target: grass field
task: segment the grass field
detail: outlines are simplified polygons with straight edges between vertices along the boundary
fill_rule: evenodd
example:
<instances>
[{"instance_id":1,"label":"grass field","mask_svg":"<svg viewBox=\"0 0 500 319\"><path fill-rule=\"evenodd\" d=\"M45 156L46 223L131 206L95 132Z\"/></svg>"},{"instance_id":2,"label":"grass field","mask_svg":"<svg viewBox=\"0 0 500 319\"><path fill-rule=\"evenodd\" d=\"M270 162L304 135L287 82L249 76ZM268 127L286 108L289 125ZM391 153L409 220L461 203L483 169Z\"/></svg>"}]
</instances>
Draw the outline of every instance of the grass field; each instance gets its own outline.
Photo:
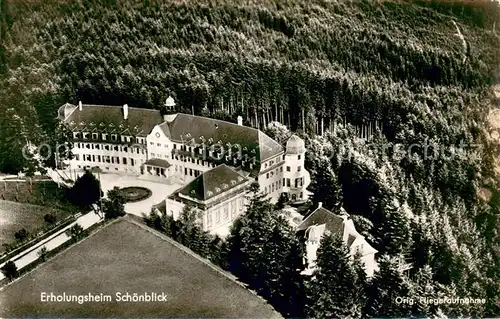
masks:
<instances>
[{"instance_id":1,"label":"grass field","mask_svg":"<svg viewBox=\"0 0 500 319\"><path fill-rule=\"evenodd\" d=\"M27 182L10 181L0 181L0 200L5 200L42 206L75 212L78 209L70 203L67 196L67 189L58 187L56 183L52 181L36 181L31 184Z\"/></svg>"},{"instance_id":2,"label":"grass field","mask_svg":"<svg viewBox=\"0 0 500 319\"><path fill-rule=\"evenodd\" d=\"M126 220L121 220L106 227L91 237L66 251L18 281L0 291L0 317L27 316L49 316L62 315L102 317L165 317L256 318L264 318L279 317L268 304L245 289L216 272L206 265L164 240ZM141 293L148 292L167 293L168 302L135 303L131 302L83 303L42 303L41 292L60 294L109 294L114 297L117 292Z\"/></svg>"},{"instance_id":3,"label":"grass field","mask_svg":"<svg viewBox=\"0 0 500 319\"><path fill-rule=\"evenodd\" d=\"M14 233L25 227L29 234L34 234L48 226L44 220L44 215L49 213L55 215L58 221L63 219L71 215L72 213L65 211L41 206L0 200L0 245L15 243ZM0 246L0 255L5 251L4 246Z\"/></svg>"}]
</instances>

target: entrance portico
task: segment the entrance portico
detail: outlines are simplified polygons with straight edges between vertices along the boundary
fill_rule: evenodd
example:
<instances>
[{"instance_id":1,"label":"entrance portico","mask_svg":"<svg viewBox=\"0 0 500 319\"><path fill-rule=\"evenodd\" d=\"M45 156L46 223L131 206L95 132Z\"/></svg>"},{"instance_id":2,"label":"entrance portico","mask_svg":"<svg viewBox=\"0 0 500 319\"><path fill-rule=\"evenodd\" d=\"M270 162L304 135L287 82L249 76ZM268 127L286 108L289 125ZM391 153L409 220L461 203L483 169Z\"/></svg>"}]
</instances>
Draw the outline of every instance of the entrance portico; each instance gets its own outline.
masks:
<instances>
[{"instance_id":1,"label":"entrance portico","mask_svg":"<svg viewBox=\"0 0 500 319\"><path fill-rule=\"evenodd\" d=\"M165 178L169 177L169 172L168 168L172 165L167 161L162 159L155 158L151 159L150 159L144 163L144 169L143 173L146 174L156 176L165 177Z\"/></svg>"}]
</instances>

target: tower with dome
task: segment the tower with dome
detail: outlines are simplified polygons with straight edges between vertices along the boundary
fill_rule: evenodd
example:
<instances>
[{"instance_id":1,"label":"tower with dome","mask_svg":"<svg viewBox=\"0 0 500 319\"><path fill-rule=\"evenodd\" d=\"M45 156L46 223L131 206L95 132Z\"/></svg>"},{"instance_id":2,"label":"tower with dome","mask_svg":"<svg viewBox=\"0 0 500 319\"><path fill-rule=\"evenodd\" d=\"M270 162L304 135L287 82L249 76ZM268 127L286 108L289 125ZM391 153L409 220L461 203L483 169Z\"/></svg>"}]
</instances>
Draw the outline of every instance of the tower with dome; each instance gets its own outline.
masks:
<instances>
[{"instance_id":1,"label":"tower with dome","mask_svg":"<svg viewBox=\"0 0 500 319\"><path fill-rule=\"evenodd\" d=\"M290 201L296 203L306 201L310 195L307 189L311 181L309 172L305 169L304 164L306 149L304 140L294 134L289 139L286 144L285 157L285 165L283 177L283 192L288 193Z\"/></svg>"}]
</instances>

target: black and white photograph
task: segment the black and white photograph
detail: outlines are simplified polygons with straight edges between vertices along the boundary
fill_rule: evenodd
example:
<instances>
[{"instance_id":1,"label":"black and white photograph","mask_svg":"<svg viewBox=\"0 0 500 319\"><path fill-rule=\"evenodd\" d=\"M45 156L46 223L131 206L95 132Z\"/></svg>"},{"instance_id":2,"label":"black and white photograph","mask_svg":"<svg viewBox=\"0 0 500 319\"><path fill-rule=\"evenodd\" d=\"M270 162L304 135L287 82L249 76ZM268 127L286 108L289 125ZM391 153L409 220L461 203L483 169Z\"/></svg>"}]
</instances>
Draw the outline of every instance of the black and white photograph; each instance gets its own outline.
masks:
<instances>
[{"instance_id":1,"label":"black and white photograph","mask_svg":"<svg viewBox=\"0 0 500 319\"><path fill-rule=\"evenodd\" d=\"M0 0L0 318L392 318L500 318L500 0Z\"/></svg>"}]
</instances>

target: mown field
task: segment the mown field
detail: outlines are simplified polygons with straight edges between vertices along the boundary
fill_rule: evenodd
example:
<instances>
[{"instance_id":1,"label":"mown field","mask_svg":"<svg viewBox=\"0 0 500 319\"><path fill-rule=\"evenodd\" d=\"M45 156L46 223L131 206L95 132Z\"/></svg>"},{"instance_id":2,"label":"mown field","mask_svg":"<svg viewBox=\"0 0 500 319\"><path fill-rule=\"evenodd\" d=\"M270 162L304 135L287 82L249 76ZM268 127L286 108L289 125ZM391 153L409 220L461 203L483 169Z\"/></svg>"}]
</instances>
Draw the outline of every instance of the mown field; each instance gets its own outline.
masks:
<instances>
[{"instance_id":1,"label":"mown field","mask_svg":"<svg viewBox=\"0 0 500 319\"><path fill-rule=\"evenodd\" d=\"M16 242L14 235L16 232L23 228L27 230L29 234L35 234L48 226L44 219L44 214L52 214L57 217L57 221L61 220L71 215L71 213L67 211L34 205L22 203L0 200L0 256L5 250L5 246L2 244L12 244Z\"/></svg>"},{"instance_id":2,"label":"mown field","mask_svg":"<svg viewBox=\"0 0 500 319\"><path fill-rule=\"evenodd\" d=\"M200 262L184 253L174 246L151 233L123 219L108 226L91 237L58 256L0 292L0 316L6 317L21 316L53 316L130 317L200 317L265 318L276 317L271 307L245 289L237 285ZM101 293L114 295L118 292L140 293L147 292L165 292L169 297L168 302L158 303L90 303L86 304L70 303L42 303L40 299L41 292L60 294L76 294Z\"/></svg>"}]
</instances>

